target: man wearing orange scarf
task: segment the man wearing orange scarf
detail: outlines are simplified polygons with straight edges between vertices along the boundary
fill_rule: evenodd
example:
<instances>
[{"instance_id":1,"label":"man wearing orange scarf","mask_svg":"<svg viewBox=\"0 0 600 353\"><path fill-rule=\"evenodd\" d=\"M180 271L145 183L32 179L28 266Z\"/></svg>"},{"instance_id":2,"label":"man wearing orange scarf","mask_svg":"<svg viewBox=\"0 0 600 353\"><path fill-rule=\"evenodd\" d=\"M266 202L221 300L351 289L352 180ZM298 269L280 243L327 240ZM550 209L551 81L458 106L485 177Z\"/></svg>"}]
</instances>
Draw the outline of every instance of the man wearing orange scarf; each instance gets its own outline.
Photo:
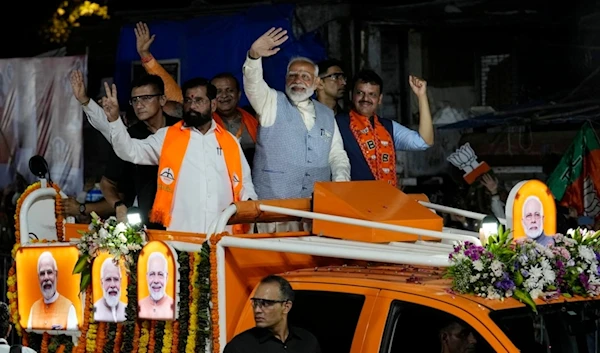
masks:
<instances>
[{"instance_id":1,"label":"man wearing orange scarf","mask_svg":"<svg viewBox=\"0 0 600 353\"><path fill-rule=\"evenodd\" d=\"M241 145L247 160L252 168L257 134L258 122L254 116L245 109L238 107L241 96L240 84L233 74L225 72L212 77L211 83L217 88L216 110L213 114L213 120L219 125L236 136ZM151 54L150 47L156 36L151 34L147 24L138 21L135 28L136 42L136 47L143 66L147 73L159 76L163 79L165 87L165 94L168 101L165 107L169 104L173 105L179 102L183 102L182 91L174 79Z\"/></svg>"},{"instance_id":2,"label":"man wearing orange scarf","mask_svg":"<svg viewBox=\"0 0 600 353\"><path fill-rule=\"evenodd\" d=\"M250 166L252 166L257 138L258 120L246 110L239 107L239 103L241 96L241 91L239 82L235 76L230 73L220 73L212 78L211 82L217 89L217 107L213 117L216 123L220 125L237 137L241 145Z\"/></svg>"},{"instance_id":3,"label":"man wearing orange scarf","mask_svg":"<svg viewBox=\"0 0 600 353\"><path fill-rule=\"evenodd\" d=\"M210 224L227 206L233 202L257 198L251 178L250 169L237 138L214 122L212 115L216 108L216 88L205 78L195 78L183 84L184 100L184 120L172 126L160 129L154 134L143 140L131 139L119 116L119 110L115 85L110 88L106 84L107 100L103 107L109 122L110 141L116 154L122 159L135 164L158 165L157 192L150 217L151 221L163 224L168 230L198 233L206 233ZM228 230L234 233L246 233L249 227L236 225ZM94 127L103 125L90 121Z\"/></svg>"},{"instance_id":4,"label":"man wearing orange scarf","mask_svg":"<svg viewBox=\"0 0 600 353\"><path fill-rule=\"evenodd\" d=\"M353 107L349 114L338 114L336 118L350 162L351 168L351 180L383 180L394 186L397 185L395 150L410 151L424 150L433 145L434 139L433 126L426 91L426 82L414 76L409 76L409 83L419 102L420 122L418 132L409 129L392 120L378 117L376 113L378 106L382 104L383 96L383 82L380 76L372 70L362 70L354 77L352 89L352 99Z\"/></svg>"}]
</instances>

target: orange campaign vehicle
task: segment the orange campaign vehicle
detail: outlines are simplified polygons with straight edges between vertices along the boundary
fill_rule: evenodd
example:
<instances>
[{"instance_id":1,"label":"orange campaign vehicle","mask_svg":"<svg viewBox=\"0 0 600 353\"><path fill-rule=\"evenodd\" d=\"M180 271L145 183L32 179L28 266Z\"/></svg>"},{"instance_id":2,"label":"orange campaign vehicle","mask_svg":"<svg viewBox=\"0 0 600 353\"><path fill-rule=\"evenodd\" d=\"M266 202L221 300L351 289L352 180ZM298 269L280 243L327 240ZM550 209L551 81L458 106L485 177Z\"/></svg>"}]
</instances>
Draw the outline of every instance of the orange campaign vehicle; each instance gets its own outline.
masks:
<instances>
[{"instance_id":1,"label":"orange campaign vehicle","mask_svg":"<svg viewBox=\"0 0 600 353\"><path fill-rule=\"evenodd\" d=\"M112 220L95 220L91 226L56 222L55 232L45 232L48 215L38 218L28 210L42 200L55 199L54 209L46 207L45 212L52 214L61 207L57 189L43 181L19 200L19 250L35 246L26 236L31 233L53 245L75 244L79 250L81 280L80 307L82 318L77 329L63 331L17 327L25 343L43 352L204 352L220 353L234 336L254 326L254 314L250 299L261 277L278 273L290 282L296 294L289 316L290 325L304 328L316 336L323 352L345 353L374 352L440 352L442 344L440 330L449 323L458 323L465 329L452 339L476 342L477 352L597 352L598 269L593 270L598 234L577 229L570 237L557 235L553 238L559 253L550 257L553 248L543 248L525 239L515 239L502 226L516 217L507 209L508 220L498 220L498 234L487 234L446 228L437 212L453 213L482 221L486 215L430 203L424 195L411 195L380 181L334 182L316 182L312 199L246 201L230 205L210 227L209 235L140 229L131 224L115 226ZM96 322L93 318L92 292L101 293L95 289L96 282L87 285L85 263L96 261L94 239L126 239L109 250L124 262L128 279L125 322ZM225 232L227 224L294 221L312 220L312 232L231 235ZM172 314L157 320L147 320L149 315L141 315L138 300L159 303L163 296L171 297ZM30 301L22 301L11 295L12 321L24 324ZM23 284L21 264L17 262L8 286L20 295ZM545 189L537 182L521 186L520 207L524 207L524 197L537 195ZM544 229L549 236L556 224L546 208ZM578 248L586 260L565 259ZM583 275L567 276L574 266L583 266ZM109 234L96 237L94 229L105 228Z\"/></svg>"}]
</instances>

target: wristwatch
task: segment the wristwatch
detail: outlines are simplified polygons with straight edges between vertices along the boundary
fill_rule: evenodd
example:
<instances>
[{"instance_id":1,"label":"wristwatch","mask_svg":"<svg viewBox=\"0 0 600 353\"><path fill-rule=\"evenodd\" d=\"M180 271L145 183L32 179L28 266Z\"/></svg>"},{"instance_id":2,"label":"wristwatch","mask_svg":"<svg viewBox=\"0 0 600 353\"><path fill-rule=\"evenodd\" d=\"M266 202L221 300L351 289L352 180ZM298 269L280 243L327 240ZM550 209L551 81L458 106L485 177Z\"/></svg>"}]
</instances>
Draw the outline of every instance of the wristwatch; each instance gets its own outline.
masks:
<instances>
[{"instance_id":1,"label":"wristwatch","mask_svg":"<svg viewBox=\"0 0 600 353\"><path fill-rule=\"evenodd\" d=\"M116 201L113 206L114 210L115 209L120 206L125 205L123 201L119 200L120 201Z\"/></svg>"},{"instance_id":2,"label":"wristwatch","mask_svg":"<svg viewBox=\"0 0 600 353\"><path fill-rule=\"evenodd\" d=\"M80 214L85 215L86 207L85 203L83 203L79 205L79 210Z\"/></svg>"}]
</instances>

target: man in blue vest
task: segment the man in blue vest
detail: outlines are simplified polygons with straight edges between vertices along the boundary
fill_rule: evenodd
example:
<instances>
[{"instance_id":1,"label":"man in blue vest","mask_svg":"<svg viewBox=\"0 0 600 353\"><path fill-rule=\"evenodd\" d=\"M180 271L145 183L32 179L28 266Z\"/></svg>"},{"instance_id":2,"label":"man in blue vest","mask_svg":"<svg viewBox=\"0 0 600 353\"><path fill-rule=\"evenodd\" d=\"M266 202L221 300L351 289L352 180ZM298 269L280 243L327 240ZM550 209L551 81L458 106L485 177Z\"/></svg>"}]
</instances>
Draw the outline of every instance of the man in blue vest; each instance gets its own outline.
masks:
<instances>
[{"instance_id":1,"label":"man in blue vest","mask_svg":"<svg viewBox=\"0 0 600 353\"><path fill-rule=\"evenodd\" d=\"M262 58L272 56L280 50L279 46L288 39L287 32L280 28L272 28L252 44L243 67L244 90L249 101L257 114L259 125L254 162L252 173L255 189L259 199L307 198L312 196L315 182L322 181L348 181L350 177L350 164L332 110L316 100L311 99L319 82L318 68L312 60L301 57L291 59L287 67L285 93L277 91L269 87L263 77ZM289 224L272 224L259 230L263 232L293 230L299 230L300 224L290 222Z\"/></svg>"},{"instance_id":2,"label":"man in blue vest","mask_svg":"<svg viewBox=\"0 0 600 353\"><path fill-rule=\"evenodd\" d=\"M383 180L396 187L397 182L395 150L412 151L425 150L434 144L434 132L426 90L426 82L414 76L409 76L409 83L419 102L420 122L418 132L407 128L392 120L378 117L376 113L378 106L382 104L383 96L383 82L380 76L372 70L363 70L356 74L351 87L352 91L352 108L349 113L338 114L336 118L351 167L351 180Z\"/></svg>"},{"instance_id":3,"label":"man in blue vest","mask_svg":"<svg viewBox=\"0 0 600 353\"><path fill-rule=\"evenodd\" d=\"M278 47L288 39L285 30L272 28L252 44L243 67L244 90L249 101L256 112L260 126L258 132L253 172L254 185L259 199L311 198L315 181L348 181L350 177L350 166L332 110L326 106L311 98L319 81L317 66L309 58L294 58L289 63L286 76L286 93L280 92L270 88L264 80L262 70L262 58L271 56L280 51Z\"/></svg>"}]
</instances>

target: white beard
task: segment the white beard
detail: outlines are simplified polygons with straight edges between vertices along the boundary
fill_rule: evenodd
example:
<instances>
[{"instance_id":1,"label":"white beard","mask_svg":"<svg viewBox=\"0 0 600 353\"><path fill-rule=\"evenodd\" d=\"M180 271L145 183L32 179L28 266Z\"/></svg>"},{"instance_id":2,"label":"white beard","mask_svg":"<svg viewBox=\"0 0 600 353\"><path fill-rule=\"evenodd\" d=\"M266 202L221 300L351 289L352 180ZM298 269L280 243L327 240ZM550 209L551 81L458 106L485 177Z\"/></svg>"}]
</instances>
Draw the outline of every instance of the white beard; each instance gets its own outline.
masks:
<instances>
[{"instance_id":1,"label":"white beard","mask_svg":"<svg viewBox=\"0 0 600 353\"><path fill-rule=\"evenodd\" d=\"M47 300L50 300L54 295L56 291L56 289L55 284L51 283L48 283L44 282L41 289L43 297ZM43 288L44 284L50 284L52 288L46 289Z\"/></svg>"},{"instance_id":2,"label":"white beard","mask_svg":"<svg viewBox=\"0 0 600 353\"><path fill-rule=\"evenodd\" d=\"M116 308L118 305L120 300L120 296L119 294L114 296L109 295L103 288L104 296L104 298L107 305L108 306L112 308Z\"/></svg>"},{"instance_id":3,"label":"white beard","mask_svg":"<svg viewBox=\"0 0 600 353\"><path fill-rule=\"evenodd\" d=\"M295 92L292 88L296 87L300 87L302 86L294 85L289 85L291 86L286 86L286 93L287 95L293 102L298 103L304 101L308 99L313 95L315 90L313 88L303 87L306 90L303 92Z\"/></svg>"},{"instance_id":4,"label":"white beard","mask_svg":"<svg viewBox=\"0 0 600 353\"><path fill-rule=\"evenodd\" d=\"M162 287L159 292L154 292L150 286L149 290L150 296L154 301L158 301L164 297L165 293L165 289L166 288Z\"/></svg>"},{"instance_id":5,"label":"white beard","mask_svg":"<svg viewBox=\"0 0 600 353\"><path fill-rule=\"evenodd\" d=\"M532 239L536 239L540 237L543 232L543 228L539 227L538 228L537 230L527 230L526 234L528 238Z\"/></svg>"}]
</instances>

